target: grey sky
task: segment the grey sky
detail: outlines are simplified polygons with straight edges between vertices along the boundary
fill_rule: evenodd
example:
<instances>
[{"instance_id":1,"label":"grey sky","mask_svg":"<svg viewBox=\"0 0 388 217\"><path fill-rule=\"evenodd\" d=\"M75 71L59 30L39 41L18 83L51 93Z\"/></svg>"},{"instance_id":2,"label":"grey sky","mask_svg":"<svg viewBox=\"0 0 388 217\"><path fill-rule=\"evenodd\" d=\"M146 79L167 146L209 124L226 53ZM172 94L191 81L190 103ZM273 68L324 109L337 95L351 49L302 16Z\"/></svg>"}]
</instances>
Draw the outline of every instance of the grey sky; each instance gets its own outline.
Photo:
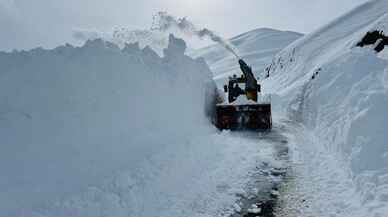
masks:
<instances>
[{"instance_id":1,"label":"grey sky","mask_svg":"<svg viewBox=\"0 0 388 217\"><path fill-rule=\"evenodd\" d=\"M285 30L291 30L306 33L310 32L361 3L367 0L233 0L109 0L0 0L0 25L1 29L0 40L0 50L7 50L15 48L28 48L40 46L51 47L68 42L73 42L72 35L72 30L76 28L94 29L103 31L110 30L114 27L126 27L132 29L148 29L152 22L152 15L159 11L166 11L173 15L180 17L186 16L197 24L214 30L224 36L229 37L258 27L267 27Z\"/></svg>"}]
</instances>

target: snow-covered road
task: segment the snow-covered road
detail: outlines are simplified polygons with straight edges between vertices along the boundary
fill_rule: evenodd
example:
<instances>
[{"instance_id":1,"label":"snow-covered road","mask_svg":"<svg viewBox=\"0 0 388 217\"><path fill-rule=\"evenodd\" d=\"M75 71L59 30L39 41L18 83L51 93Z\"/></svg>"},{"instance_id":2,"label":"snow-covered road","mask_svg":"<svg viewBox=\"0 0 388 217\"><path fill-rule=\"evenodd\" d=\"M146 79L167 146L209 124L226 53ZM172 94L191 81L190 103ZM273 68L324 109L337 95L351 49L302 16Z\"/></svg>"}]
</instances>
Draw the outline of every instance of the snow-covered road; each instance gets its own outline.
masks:
<instances>
[{"instance_id":1,"label":"snow-covered road","mask_svg":"<svg viewBox=\"0 0 388 217\"><path fill-rule=\"evenodd\" d=\"M293 126L290 121L282 120L282 121L274 123L274 127L272 131L268 132L255 132L247 133L235 132L234 134L242 135L245 137L255 140L260 147L268 145L274 149L274 154L273 156L275 160L272 164L265 163L258 165L252 173L250 180L247 186L247 195L241 195L237 204L239 208L236 211L231 217L243 217L256 216L258 215L266 217L274 216L274 211L278 204L278 195L277 193L289 177L290 166L289 157L289 143L291 140L292 132Z\"/></svg>"}]
</instances>

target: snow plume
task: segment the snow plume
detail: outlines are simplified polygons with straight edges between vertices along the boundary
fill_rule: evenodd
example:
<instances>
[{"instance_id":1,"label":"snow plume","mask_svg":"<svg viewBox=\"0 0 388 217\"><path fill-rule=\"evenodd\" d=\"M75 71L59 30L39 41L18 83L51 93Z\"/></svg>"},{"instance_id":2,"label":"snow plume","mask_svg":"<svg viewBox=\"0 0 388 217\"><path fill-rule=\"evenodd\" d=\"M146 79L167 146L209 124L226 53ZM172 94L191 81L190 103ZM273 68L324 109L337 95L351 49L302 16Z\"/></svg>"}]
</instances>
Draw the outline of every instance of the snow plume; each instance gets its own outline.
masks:
<instances>
[{"instance_id":1,"label":"snow plume","mask_svg":"<svg viewBox=\"0 0 388 217\"><path fill-rule=\"evenodd\" d=\"M236 58L240 59L240 58L236 49L233 45L223 38L218 35L214 32L206 28L201 29L196 26L186 18L177 18L165 12L160 12L154 16L154 20L153 25L151 29L163 32L166 32L173 29L177 29L186 35L191 36L195 36L201 39L208 38L215 42L220 44L233 54Z\"/></svg>"},{"instance_id":2,"label":"snow plume","mask_svg":"<svg viewBox=\"0 0 388 217\"><path fill-rule=\"evenodd\" d=\"M171 32L179 36L185 37L183 36L195 37L201 40L207 38L221 45L233 54L236 58L240 59L236 48L229 42L212 31L206 28L199 28L196 26L186 18L177 18L164 12L160 12L153 17L153 23L150 30L133 30L125 28L116 28L109 32L105 32L80 28L73 30L73 38L79 41L83 41L92 40L100 38L106 41L112 42L122 48L127 44L135 43L138 42L141 48L149 46L161 56L163 56L163 51L168 45L168 37Z\"/></svg>"}]
</instances>

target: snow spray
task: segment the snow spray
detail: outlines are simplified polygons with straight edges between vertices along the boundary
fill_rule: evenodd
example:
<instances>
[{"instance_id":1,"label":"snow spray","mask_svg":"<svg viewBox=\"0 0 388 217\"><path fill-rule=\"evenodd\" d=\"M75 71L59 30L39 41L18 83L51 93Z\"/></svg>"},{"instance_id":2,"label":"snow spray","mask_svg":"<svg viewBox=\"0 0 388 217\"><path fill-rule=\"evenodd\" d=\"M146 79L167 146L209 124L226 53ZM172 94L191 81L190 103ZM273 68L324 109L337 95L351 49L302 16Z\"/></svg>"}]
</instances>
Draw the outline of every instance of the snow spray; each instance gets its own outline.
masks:
<instances>
[{"instance_id":1,"label":"snow spray","mask_svg":"<svg viewBox=\"0 0 388 217\"><path fill-rule=\"evenodd\" d=\"M226 40L221 37L214 32L206 28L201 29L197 27L191 22L186 18L181 18L177 19L177 18L165 12L159 12L153 18L153 24L151 30L155 31L155 30L163 32L176 28L186 35L191 36L195 36L201 39L208 38L215 42L220 44L233 54L236 58L240 59L236 49L233 45Z\"/></svg>"}]
</instances>

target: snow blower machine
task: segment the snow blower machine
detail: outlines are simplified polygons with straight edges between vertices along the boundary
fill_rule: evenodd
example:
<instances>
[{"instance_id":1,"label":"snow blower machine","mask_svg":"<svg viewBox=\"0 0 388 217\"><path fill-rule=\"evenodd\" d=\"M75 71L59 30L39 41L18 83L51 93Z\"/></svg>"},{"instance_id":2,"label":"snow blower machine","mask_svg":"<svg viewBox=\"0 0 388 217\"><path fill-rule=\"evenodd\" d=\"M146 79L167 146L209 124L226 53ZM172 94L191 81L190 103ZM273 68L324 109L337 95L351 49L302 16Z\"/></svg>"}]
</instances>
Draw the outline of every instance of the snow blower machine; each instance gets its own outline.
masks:
<instances>
[{"instance_id":1,"label":"snow blower machine","mask_svg":"<svg viewBox=\"0 0 388 217\"><path fill-rule=\"evenodd\" d=\"M269 97L263 96L261 93L261 86L257 81L252 71L251 67L246 64L241 58L239 61L240 68L243 74L239 77L233 74L233 77L229 77L229 81L227 85L224 85L224 92L226 93L228 100L216 105L216 125L218 129L243 130L270 130L272 127L271 105Z\"/></svg>"}]
</instances>

